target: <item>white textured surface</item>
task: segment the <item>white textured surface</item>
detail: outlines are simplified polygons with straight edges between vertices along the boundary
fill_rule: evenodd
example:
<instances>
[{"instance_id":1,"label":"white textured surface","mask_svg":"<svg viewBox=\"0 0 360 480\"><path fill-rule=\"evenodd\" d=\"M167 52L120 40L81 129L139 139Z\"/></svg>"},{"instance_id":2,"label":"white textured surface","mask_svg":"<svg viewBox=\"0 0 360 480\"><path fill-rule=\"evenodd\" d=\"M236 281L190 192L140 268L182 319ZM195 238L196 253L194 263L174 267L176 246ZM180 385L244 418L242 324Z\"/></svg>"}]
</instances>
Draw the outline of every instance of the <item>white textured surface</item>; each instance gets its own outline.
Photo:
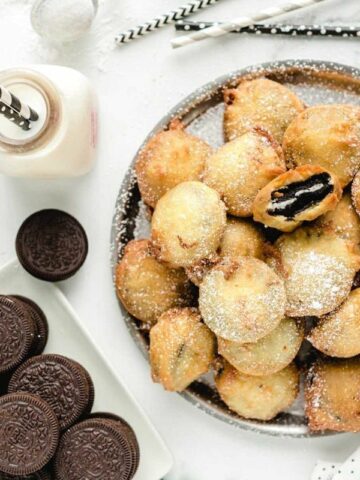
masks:
<instances>
[{"instance_id":1,"label":"white textured surface","mask_svg":"<svg viewBox=\"0 0 360 480\"><path fill-rule=\"evenodd\" d=\"M40 208L57 207L73 213L83 224L89 235L90 253L86 264L76 277L62 284L62 288L84 323L157 427L175 456L175 467L166 480L256 480L262 478L269 480L304 480L309 478L316 460L343 461L360 444L360 436L346 435L310 440L293 440L267 437L234 429L202 413L175 394L165 393L160 387L151 383L148 366L132 341L123 323L113 294L109 264L109 236L114 203L124 173L133 155L147 133L172 106L197 87L218 76L250 64L285 58L308 58L330 60L360 66L360 41L342 39L243 37L235 35L207 41L176 51L171 50L169 43L174 31L170 26L116 50L112 48L113 35L180 4L181 0L102 0L92 32L74 46L69 46L59 51L43 42L31 31L29 15L31 2L26 0L0 0L2 11L0 18L0 68L21 63L58 63L74 67L89 75L100 93L100 140L98 166L89 176L77 180L49 183L0 178L0 264L14 256L14 239L20 223L27 215ZM350 23L360 19L360 5L358 0L329 0L313 8L283 18L293 22L316 23ZM251 13L270 4L270 0L222 0L219 4L195 15L192 19L227 20L230 15L238 16Z\"/></svg>"}]
</instances>

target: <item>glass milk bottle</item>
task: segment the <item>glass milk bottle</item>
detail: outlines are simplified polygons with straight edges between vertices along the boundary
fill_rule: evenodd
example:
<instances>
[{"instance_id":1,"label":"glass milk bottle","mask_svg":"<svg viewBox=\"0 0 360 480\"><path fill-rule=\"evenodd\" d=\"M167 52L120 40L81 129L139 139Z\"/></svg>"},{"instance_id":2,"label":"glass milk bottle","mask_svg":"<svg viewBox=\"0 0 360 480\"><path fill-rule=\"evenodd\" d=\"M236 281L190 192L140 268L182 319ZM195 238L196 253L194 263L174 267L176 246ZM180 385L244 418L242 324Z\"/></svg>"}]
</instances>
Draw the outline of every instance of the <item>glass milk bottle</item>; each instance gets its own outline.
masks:
<instances>
[{"instance_id":1,"label":"glass milk bottle","mask_svg":"<svg viewBox=\"0 0 360 480\"><path fill-rule=\"evenodd\" d=\"M66 67L47 65L37 65L26 67L16 68L0 71L0 84L17 97L24 103L29 105L39 116L38 121L31 121L31 130L25 130L13 123L4 115L0 115L0 173L12 176L46 178L76 177L87 173L94 165L97 134L97 119L95 94L87 78L78 71Z\"/></svg>"}]
</instances>

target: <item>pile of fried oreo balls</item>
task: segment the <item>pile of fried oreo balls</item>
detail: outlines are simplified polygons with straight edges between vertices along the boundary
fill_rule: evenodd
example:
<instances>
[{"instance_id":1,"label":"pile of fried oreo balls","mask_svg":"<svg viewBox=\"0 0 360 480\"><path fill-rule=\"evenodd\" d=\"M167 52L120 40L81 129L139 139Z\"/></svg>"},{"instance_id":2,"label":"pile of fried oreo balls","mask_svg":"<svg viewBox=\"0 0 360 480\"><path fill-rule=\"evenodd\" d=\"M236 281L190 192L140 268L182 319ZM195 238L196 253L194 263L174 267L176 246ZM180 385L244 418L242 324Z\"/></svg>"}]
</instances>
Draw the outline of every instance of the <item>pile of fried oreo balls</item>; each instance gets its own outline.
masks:
<instances>
[{"instance_id":1,"label":"pile of fried oreo balls","mask_svg":"<svg viewBox=\"0 0 360 480\"><path fill-rule=\"evenodd\" d=\"M0 480L83 480L97 478L101 479L128 480L133 478L139 463L139 446L134 432L124 419L110 413L91 413L94 400L94 387L89 372L76 361L59 354L42 354L48 339L48 324L45 314L37 304L28 298L16 295L0 295Z\"/></svg>"},{"instance_id":2,"label":"pile of fried oreo balls","mask_svg":"<svg viewBox=\"0 0 360 480\"><path fill-rule=\"evenodd\" d=\"M266 78L241 81L238 87L224 90L224 132L226 143L215 151L201 139L189 134L179 120L174 120L167 129L153 136L139 153L136 164L137 179L142 198L151 213L151 239L130 240L117 267L117 293L125 308L150 331L150 357L153 380L162 384L167 391L183 391L192 382L210 370L214 372L215 385L223 402L240 417L268 421L289 408L298 396L301 372L305 379L305 412L310 430L360 431L360 290L355 277L360 268L360 117L360 107L346 104L317 105L308 108L288 87Z\"/></svg>"}]
</instances>

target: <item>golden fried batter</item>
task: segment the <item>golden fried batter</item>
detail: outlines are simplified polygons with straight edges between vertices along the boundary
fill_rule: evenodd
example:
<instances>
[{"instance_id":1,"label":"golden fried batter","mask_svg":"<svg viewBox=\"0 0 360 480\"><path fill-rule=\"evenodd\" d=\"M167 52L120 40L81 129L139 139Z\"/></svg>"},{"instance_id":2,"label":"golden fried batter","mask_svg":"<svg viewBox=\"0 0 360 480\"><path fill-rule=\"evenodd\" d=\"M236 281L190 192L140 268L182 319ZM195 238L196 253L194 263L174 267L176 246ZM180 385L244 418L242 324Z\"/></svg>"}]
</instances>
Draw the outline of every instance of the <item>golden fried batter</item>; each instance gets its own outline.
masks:
<instances>
[{"instance_id":1,"label":"golden fried batter","mask_svg":"<svg viewBox=\"0 0 360 480\"><path fill-rule=\"evenodd\" d=\"M330 430L352 432L360 432L360 362L358 358L344 360L320 361L311 368L308 373L305 389L305 412L308 419L309 428L313 431L326 430Z\"/></svg>"},{"instance_id":2,"label":"golden fried batter","mask_svg":"<svg viewBox=\"0 0 360 480\"><path fill-rule=\"evenodd\" d=\"M211 154L211 147L200 139L184 131L183 125L179 121L175 121L170 124L169 130L158 133L150 139L140 152L136 161L136 171L139 187L143 201L149 206L154 207L159 199L168 191L180 183L193 180L199 180L204 167L206 158Z\"/></svg>"},{"instance_id":3,"label":"golden fried batter","mask_svg":"<svg viewBox=\"0 0 360 480\"><path fill-rule=\"evenodd\" d=\"M319 105L307 109L295 118L286 131L284 137L283 146L286 162L291 167L307 164L318 165L334 173L339 179L341 186L344 187L350 182L360 166L360 108L352 105Z\"/></svg>"},{"instance_id":4,"label":"golden fried batter","mask_svg":"<svg viewBox=\"0 0 360 480\"><path fill-rule=\"evenodd\" d=\"M301 346L304 336L304 328L302 324L294 319L285 317L275 329L267 335L254 343L246 343L242 344L227 340L218 337L218 352L233 366L240 372L249 375L259 376L270 375L283 369L293 361Z\"/></svg>"},{"instance_id":5,"label":"golden fried batter","mask_svg":"<svg viewBox=\"0 0 360 480\"><path fill-rule=\"evenodd\" d=\"M355 210L352 204L350 194L345 192L334 210L330 211L318 218L315 223L317 227L336 234L340 237L353 243L358 248L360 244L360 219Z\"/></svg>"},{"instance_id":6,"label":"golden fried batter","mask_svg":"<svg viewBox=\"0 0 360 480\"><path fill-rule=\"evenodd\" d=\"M191 286L183 270L178 270L170 269L156 260L151 251L150 240L133 240L128 243L125 249L124 255L118 265L116 272L116 283L117 293L119 298L128 312L141 321L154 324L162 313L170 308L186 306L192 303Z\"/></svg>"},{"instance_id":7,"label":"golden fried batter","mask_svg":"<svg viewBox=\"0 0 360 480\"><path fill-rule=\"evenodd\" d=\"M172 309L162 314L157 323L150 331L150 358L153 380L162 384L165 389L171 391L181 391L200 376L208 371L215 357L215 337L207 327L203 324L198 310L194 308L184 308L182 309Z\"/></svg>"},{"instance_id":8,"label":"golden fried batter","mask_svg":"<svg viewBox=\"0 0 360 480\"><path fill-rule=\"evenodd\" d=\"M220 370L215 379L217 389L222 399L230 409L245 418L264 420L270 420L278 414L289 407L295 400L298 394L299 388L299 373L295 365L291 364L284 369L274 374L263 376L252 376L241 373L225 361L224 366Z\"/></svg>"},{"instance_id":9,"label":"golden fried batter","mask_svg":"<svg viewBox=\"0 0 360 480\"><path fill-rule=\"evenodd\" d=\"M228 217L225 229L218 251L218 257L211 261L206 260L186 269L186 272L189 278L195 285L199 286L203 278L220 259L226 257L236 258L240 256L249 256L262 259L266 243L264 235L261 231L251 220L232 217Z\"/></svg>"},{"instance_id":10,"label":"golden fried batter","mask_svg":"<svg viewBox=\"0 0 360 480\"><path fill-rule=\"evenodd\" d=\"M290 316L320 316L330 312L340 305L349 294L355 274L360 266L360 257L354 253L354 249L352 244L333 233L310 227L302 227L290 234L284 234L276 241L275 246L277 255L274 259L273 265L279 274L284 279L287 297L287 304L286 313Z\"/></svg>"},{"instance_id":11,"label":"golden fried batter","mask_svg":"<svg viewBox=\"0 0 360 480\"><path fill-rule=\"evenodd\" d=\"M261 128L268 132L281 144L283 136L286 129L296 115L304 110L304 106L301 100L290 90L281 84L264 78L261 78L253 80L241 82L237 88L224 90L224 101L226 106L224 117L224 129L227 140L231 140L243 134L251 128Z\"/></svg>"},{"instance_id":12,"label":"golden fried batter","mask_svg":"<svg viewBox=\"0 0 360 480\"><path fill-rule=\"evenodd\" d=\"M266 184L286 170L284 159L281 149L264 133L253 131L249 131L222 146L212 155L207 159L203 177L205 183L218 192L225 203L230 214L242 217L252 216L252 209L254 200L257 194Z\"/></svg>"},{"instance_id":13,"label":"golden fried batter","mask_svg":"<svg viewBox=\"0 0 360 480\"><path fill-rule=\"evenodd\" d=\"M352 202L355 209L359 217L360 215L360 169L356 174L352 183L351 190Z\"/></svg>"},{"instance_id":14,"label":"golden fried batter","mask_svg":"<svg viewBox=\"0 0 360 480\"><path fill-rule=\"evenodd\" d=\"M317 349L326 354L333 357L341 357L346 358L355 356L360 354L360 288L351 291L349 296L339 308L327 315L321 318L318 323L309 334L308 339L313 345Z\"/></svg>"},{"instance_id":15,"label":"golden fried batter","mask_svg":"<svg viewBox=\"0 0 360 480\"><path fill-rule=\"evenodd\" d=\"M260 260L249 257L239 257L235 259L225 258L206 275L200 285L199 294L199 307L204 321L215 334L225 339L243 343L248 342L254 342L268 334L278 325L284 316L286 303L286 296L283 282L270 267Z\"/></svg>"},{"instance_id":16,"label":"golden fried batter","mask_svg":"<svg viewBox=\"0 0 360 480\"><path fill-rule=\"evenodd\" d=\"M310 165L303 165L280 175L260 190L255 199L253 207L254 220L261 222L270 227L286 232L291 232L303 222L313 220L326 212L335 208L341 198L342 190L339 181L336 176L321 167Z\"/></svg>"},{"instance_id":17,"label":"golden fried batter","mask_svg":"<svg viewBox=\"0 0 360 480\"><path fill-rule=\"evenodd\" d=\"M164 195L157 204L152 219L151 237L158 259L173 267L188 267L206 259L212 259L216 254L226 223L226 212L224 203L220 199L218 193L201 182L185 182L178 185Z\"/></svg>"}]
</instances>

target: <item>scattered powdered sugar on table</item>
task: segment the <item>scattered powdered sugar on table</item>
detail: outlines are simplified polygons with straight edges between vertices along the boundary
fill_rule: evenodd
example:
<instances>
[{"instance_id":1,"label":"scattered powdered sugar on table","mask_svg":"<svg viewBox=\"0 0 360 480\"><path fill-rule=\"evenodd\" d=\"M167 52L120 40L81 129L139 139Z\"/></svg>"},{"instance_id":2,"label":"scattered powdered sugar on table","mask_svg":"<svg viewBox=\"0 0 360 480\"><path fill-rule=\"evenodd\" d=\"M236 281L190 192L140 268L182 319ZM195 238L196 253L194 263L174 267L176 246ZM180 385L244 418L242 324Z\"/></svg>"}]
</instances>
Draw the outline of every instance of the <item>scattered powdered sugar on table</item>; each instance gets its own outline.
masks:
<instances>
[{"instance_id":1,"label":"scattered powdered sugar on table","mask_svg":"<svg viewBox=\"0 0 360 480\"><path fill-rule=\"evenodd\" d=\"M111 53L115 48L114 36L118 29L119 19L121 15L121 6L105 0L99 0L99 7L91 28L83 37L73 42L53 44L42 38L33 30L30 19L32 6L35 0L1 0L1 6L2 18L6 19L7 23L15 26L8 33L8 40L12 45L12 52L17 64L40 63L55 63L87 71L89 70L106 71L108 61ZM15 27L21 23L21 29Z\"/></svg>"}]
</instances>

